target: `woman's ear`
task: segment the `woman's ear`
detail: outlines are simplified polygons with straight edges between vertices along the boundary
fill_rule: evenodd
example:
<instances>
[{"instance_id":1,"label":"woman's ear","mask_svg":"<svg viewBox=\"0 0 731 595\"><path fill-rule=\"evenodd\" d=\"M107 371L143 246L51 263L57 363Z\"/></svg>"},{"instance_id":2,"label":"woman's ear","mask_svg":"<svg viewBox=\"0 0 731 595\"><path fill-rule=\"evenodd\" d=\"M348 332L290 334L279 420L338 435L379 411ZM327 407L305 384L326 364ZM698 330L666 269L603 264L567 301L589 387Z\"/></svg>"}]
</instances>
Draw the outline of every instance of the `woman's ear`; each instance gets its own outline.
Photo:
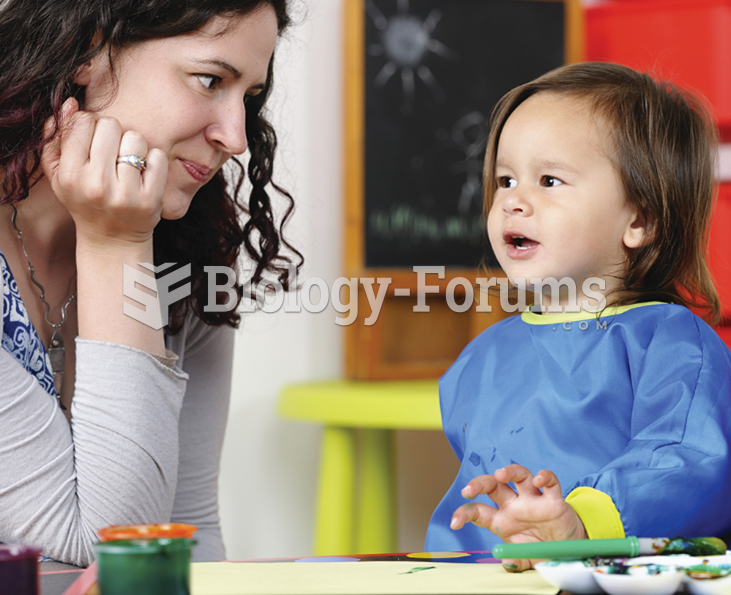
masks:
<instances>
[{"instance_id":1,"label":"woman's ear","mask_svg":"<svg viewBox=\"0 0 731 595\"><path fill-rule=\"evenodd\" d=\"M648 244L653 240L655 231L654 226L644 215L635 211L632 219L628 225L623 236L623 242L626 247L630 249L634 249Z\"/></svg>"},{"instance_id":2,"label":"woman's ear","mask_svg":"<svg viewBox=\"0 0 731 595\"><path fill-rule=\"evenodd\" d=\"M76 72L73 78L73 82L77 85L84 87L88 86L91 80L92 74L94 58L81 66Z\"/></svg>"},{"instance_id":3,"label":"woman's ear","mask_svg":"<svg viewBox=\"0 0 731 595\"><path fill-rule=\"evenodd\" d=\"M100 57L103 52L99 52L90 60L85 63L78 69L74 75L73 80L74 83L80 86L88 86L91 80L95 66L98 62ZM90 50L95 49L101 41L101 32L97 32L94 36L90 45Z\"/></svg>"}]
</instances>

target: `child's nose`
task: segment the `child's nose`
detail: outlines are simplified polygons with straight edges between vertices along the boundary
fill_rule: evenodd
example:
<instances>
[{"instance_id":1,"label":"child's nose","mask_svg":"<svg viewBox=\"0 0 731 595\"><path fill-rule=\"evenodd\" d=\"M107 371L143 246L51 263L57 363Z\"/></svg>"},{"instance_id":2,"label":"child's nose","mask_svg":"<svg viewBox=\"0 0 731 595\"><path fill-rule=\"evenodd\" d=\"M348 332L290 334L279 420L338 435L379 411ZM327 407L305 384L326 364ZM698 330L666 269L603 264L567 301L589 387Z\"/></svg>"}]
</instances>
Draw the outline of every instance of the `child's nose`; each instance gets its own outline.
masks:
<instances>
[{"instance_id":1,"label":"child's nose","mask_svg":"<svg viewBox=\"0 0 731 595\"><path fill-rule=\"evenodd\" d=\"M505 199L503 202L503 210L506 215L518 215L527 216L533 213L532 205L525 191L519 187L516 187Z\"/></svg>"}]
</instances>

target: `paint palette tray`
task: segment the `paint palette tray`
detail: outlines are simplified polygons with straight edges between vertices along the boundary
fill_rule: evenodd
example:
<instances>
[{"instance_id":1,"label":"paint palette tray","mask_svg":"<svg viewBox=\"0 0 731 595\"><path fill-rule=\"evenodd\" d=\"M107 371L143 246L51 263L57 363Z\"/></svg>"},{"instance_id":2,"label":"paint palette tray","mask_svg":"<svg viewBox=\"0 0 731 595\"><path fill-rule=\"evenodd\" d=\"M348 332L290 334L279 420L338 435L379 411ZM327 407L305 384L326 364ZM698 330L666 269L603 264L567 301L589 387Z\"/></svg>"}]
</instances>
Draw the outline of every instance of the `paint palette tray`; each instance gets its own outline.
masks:
<instances>
[{"instance_id":1,"label":"paint palette tray","mask_svg":"<svg viewBox=\"0 0 731 595\"><path fill-rule=\"evenodd\" d=\"M604 593L611 595L670 595L685 590L697 595L729 595L731 591L731 555L698 557L686 555L650 556L630 558L575 560L554 560L537 563L535 568L546 581L558 588L579 595L590 595Z\"/></svg>"}]
</instances>

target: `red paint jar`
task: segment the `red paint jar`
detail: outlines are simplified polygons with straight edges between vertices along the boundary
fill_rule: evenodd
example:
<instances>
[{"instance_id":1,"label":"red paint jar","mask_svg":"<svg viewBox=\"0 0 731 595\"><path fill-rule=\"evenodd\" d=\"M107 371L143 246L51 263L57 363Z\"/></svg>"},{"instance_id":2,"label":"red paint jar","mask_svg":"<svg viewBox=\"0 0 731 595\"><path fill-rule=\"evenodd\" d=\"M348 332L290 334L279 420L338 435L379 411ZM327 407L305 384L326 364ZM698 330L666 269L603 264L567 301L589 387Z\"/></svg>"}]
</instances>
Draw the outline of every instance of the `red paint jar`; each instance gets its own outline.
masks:
<instances>
[{"instance_id":1,"label":"red paint jar","mask_svg":"<svg viewBox=\"0 0 731 595\"><path fill-rule=\"evenodd\" d=\"M38 557L42 550L33 547L18 545L0 545L0 585L5 592L15 595L38 595Z\"/></svg>"}]
</instances>

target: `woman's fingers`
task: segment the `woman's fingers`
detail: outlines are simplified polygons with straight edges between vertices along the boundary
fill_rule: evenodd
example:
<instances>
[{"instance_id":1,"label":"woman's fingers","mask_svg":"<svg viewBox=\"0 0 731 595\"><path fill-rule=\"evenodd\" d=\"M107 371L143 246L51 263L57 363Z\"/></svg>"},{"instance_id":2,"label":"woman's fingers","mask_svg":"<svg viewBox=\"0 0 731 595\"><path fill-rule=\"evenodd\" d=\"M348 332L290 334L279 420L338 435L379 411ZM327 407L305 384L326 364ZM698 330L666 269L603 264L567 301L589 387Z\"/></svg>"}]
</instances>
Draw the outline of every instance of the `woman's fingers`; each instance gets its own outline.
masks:
<instances>
[{"instance_id":1,"label":"woman's fingers","mask_svg":"<svg viewBox=\"0 0 731 595\"><path fill-rule=\"evenodd\" d=\"M147 193L160 198L160 213L164 207L163 200L169 169L169 161L167 155L161 149L153 148L147 153L147 169L143 177L143 185Z\"/></svg>"},{"instance_id":2,"label":"woman's fingers","mask_svg":"<svg viewBox=\"0 0 731 595\"><path fill-rule=\"evenodd\" d=\"M138 242L148 241L161 216L169 166L167 156L160 149L149 149L146 139L136 131L124 131L119 121L108 117L99 117L92 113L79 111L77 100L69 99L63 105L59 132L44 149L42 157L43 171L58 198L68 209L76 223L78 233L103 242L112 239ZM50 138L56 127L51 117L45 124L46 135ZM118 158L125 155L139 157L139 161L131 159L132 163L118 162ZM146 166L135 167L143 162Z\"/></svg>"},{"instance_id":3,"label":"woman's fingers","mask_svg":"<svg viewBox=\"0 0 731 595\"><path fill-rule=\"evenodd\" d=\"M72 116L77 113L79 108L78 104L74 98L69 98L64 103L62 107L60 119L58 123L58 130L56 130L56 122L53 116L49 117L44 124L44 138L48 139L56 132L55 137L44 147L41 158L41 165L44 173L50 180L54 177L59 167L62 153L62 140L65 129L68 134L72 127L71 120Z\"/></svg>"},{"instance_id":4,"label":"woman's fingers","mask_svg":"<svg viewBox=\"0 0 731 595\"><path fill-rule=\"evenodd\" d=\"M146 141L142 135L134 131L127 131L122 135L121 142L115 147L112 157L117 178L123 188L129 189L131 195L134 198L139 195L143 184L142 179L147 167L146 160L148 152L148 146ZM128 155L135 156L145 163L138 168L132 163L119 161L119 157Z\"/></svg>"},{"instance_id":5,"label":"woman's fingers","mask_svg":"<svg viewBox=\"0 0 731 595\"><path fill-rule=\"evenodd\" d=\"M113 187L117 177L116 159L119 152L123 136L121 124L114 118L105 117L95 118L95 125L93 137L88 153L89 174L95 182L95 192L100 199Z\"/></svg>"}]
</instances>

